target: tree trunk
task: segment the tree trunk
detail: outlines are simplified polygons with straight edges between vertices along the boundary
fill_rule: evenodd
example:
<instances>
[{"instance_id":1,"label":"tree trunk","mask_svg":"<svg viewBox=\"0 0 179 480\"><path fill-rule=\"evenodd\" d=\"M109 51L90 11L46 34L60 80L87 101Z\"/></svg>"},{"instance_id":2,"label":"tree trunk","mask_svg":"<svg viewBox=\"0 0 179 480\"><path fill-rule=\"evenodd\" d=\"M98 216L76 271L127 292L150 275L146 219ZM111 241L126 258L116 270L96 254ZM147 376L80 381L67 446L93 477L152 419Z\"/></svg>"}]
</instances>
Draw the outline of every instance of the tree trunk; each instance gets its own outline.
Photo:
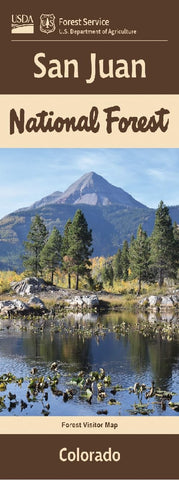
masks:
<instances>
[{"instance_id":1,"label":"tree trunk","mask_svg":"<svg viewBox=\"0 0 179 480\"><path fill-rule=\"evenodd\" d=\"M163 273L161 268L159 271L159 287L162 287L164 279L163 278Z\"/></svg>"},{"instance_id":2,"label":"tree trunk","mask_svg":"<svg viewBox=\"0 0 179 480\"><path fill-rule=\"evenodd\" d=\"M71 289L71 276L69 272L68 275L68 288Z\"/></svg>"},{"instance_id":3,"label":"tree trunk","mask_svg":"<svg viewBox=\"0 0 179 480\"><path fill-rule=\"evenodd\" d=\"M38 256L37 251L36 249L35 260L35 277L39 276L38 275Z\"/></svg>"},{"instance_id":4,"label":"tree trunk","mask_svg":"<svg viewBox=\"0 0 179 480\"><path fill-rule=\"evenodd\" d=\"M53 286L53 284L54 272L52 270L51 275L51 282Z\"/></svg>"},{"instance_id":5,"label":"tree trunk","mask_svg":"<svg viewBox=\"0 0 179 480\"><path fill-rule=\"evenodd\" d=\"M75 289L78 290L79 276L80 275L76 274L76 284Z\"/></svg>"}]
</instances>

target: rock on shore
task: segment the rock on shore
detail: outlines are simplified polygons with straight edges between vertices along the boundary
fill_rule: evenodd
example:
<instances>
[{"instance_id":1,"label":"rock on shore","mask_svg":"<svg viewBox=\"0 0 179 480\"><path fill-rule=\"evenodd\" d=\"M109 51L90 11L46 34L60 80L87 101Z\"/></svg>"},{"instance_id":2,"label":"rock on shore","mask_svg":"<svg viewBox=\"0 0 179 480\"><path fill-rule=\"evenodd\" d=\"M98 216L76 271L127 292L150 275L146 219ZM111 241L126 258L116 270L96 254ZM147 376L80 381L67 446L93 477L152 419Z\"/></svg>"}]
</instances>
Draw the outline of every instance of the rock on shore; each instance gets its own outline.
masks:
<instances>
[{"instance_id":1,"label":"rock on shore","mask_svg":"<svg viewBox=\"0 0 179 480\"><path fill-rule=\"evenodd\" d=\"M23 315L27 315L31 313L40 312L44 313L47 310L44 303L42 302L40 298L36 297L32 296L28 302L29 303L22 302L22 301L18 299L4 300L0 301L0 313L3 315L19 314Z\"/></svg>"},{"instance_id":2,"label":"rock on shore","mask_svg":"<svg viewBox=\"0 0 179 480\"><path fill-rule=\"evenodd\" d=\"M6 300L0 301L0 313L4 315L17 312L20 313L28 313L29 311L29 306L25 303L20 300L16 299L11 299L13 300Z\"/></svg>"},{"instance_id":3,"label":"rock on shore","mask_svg":"<svg viewBox=\"0 0 179 480\"><path fill-rule=\"evenodd\" d=\"M22 296L35 294L38 293L45 291L47 292L51 290L55 291L58 289L54 286L50 285L42 279L41 278L31 277L27 277L22 280L18 282L12 282L11 285L12 290L17 294Z\"/></svg>"},{"instance_id":4,"label":"rock on shore","mask_svg":"<svg viewBox=\"0 0 179 480\"><path fill-rule=\"evenodd\" d=\"M66 300L66 303L68 303L70 307L81 308L81 309L86 308L91 309L99 306L99 300L97 296L98 295L93 294L91 295L76 295L72 298Z\"/></svg>"},{"instance_id":5,"label":"rock on shore","mask_svg":"<svg viewBox=\"0 0 179 480\"><path fill-rule=\"evenodd\" d=\"M138 304L139 308L143 308L150 311L154 311L157 312L170 309L178 309L179 307L179 295L177 294L174 294L170 295L166 295L158 296L152 295L141 299Z\"/></svg>"}]
</instances>

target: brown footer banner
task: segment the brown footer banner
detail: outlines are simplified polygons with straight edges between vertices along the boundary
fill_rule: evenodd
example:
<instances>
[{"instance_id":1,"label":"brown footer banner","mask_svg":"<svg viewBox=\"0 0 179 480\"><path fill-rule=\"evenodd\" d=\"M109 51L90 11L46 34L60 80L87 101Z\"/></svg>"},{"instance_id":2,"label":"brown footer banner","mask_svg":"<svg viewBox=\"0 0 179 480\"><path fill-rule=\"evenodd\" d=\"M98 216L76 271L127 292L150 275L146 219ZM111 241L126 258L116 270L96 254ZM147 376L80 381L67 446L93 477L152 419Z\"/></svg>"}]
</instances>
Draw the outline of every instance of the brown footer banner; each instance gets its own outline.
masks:
<instances>
[{"instance_id":1,"label":"brown footer banner","mask_svg":"<svg viewBox=\"0 0 179 480\"><path fill-rule=\"evenodd\" d=\"M0 435L0 478L9 479L97 479L178 479L178 444L176 435L154 435L80 435L27 435Z\"/></svg>"}]
</instances>

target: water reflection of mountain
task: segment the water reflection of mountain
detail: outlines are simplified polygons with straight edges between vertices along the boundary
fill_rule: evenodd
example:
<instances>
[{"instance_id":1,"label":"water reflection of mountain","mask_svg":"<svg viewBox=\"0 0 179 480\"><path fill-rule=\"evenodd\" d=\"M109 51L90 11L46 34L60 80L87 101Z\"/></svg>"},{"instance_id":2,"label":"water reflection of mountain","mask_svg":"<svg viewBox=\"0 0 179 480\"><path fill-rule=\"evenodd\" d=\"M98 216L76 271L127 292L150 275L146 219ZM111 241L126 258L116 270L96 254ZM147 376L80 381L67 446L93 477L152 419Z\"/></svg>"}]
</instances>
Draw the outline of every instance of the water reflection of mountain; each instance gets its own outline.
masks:
<instances>
[{"instance_id":1,"label":"water reflection of mountain","mask_svg":"<svg viewBox=\"0 0 179 480\"><path fill-rule=\"evenodd\" d=\"M5 370L6 358L14 358L18 356L26 366L32 364L32 361L44 364L55 361L59 361L63 370L73 371L96 369L100 367L104 367L108 373L114 373L116 380L120 383L126 383L134 379L145 381L145 375L156 381L156 384L165 389L170 389L172 384L172 377L177 370L177 363L179 363L179 343L172 341L165 341L157 339L150 339L142 335L138 332L129 333L129 335L118 338L115 334L107 333L103 338L95 336L86 338L78 332L62 334L58 332L47 330L41 333L23 332L9 333L11 332L1 332L0 341L0 351L2 368ZM103 324L109 324L113 316L104 318ZM119 315L113 320L119 322ZM131 317L130 321L137 321Z\"/></svg>"}]
</instances>

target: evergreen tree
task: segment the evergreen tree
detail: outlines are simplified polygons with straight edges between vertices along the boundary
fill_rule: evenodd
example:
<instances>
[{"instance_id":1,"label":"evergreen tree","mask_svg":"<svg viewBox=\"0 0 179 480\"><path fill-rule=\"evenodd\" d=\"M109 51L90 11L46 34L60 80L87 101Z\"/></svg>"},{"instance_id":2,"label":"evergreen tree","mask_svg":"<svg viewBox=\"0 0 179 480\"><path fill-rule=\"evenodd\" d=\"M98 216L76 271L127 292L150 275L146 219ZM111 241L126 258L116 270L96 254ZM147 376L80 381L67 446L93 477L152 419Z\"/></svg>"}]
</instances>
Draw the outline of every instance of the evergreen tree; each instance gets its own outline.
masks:
<instances>
[{"instance_id":1,"label":"evergreen tree","mask_svg":"<svg viewBox=\"0 0 179 480\"><path fill-rule=\"evenodd\" d=\"M81 275L83 276L89 272L89 268L90 264L89 257L91 256L93 249L91 248L92 242L92 231L88 229L88 225L83 213L79 208L75 214L71 227L69 229L69 245L68 254L71 260L71 272L76 273L76 290L78 290L79 276Z\"/></svg>"},{"instance_id":2,"label":"evergreen tree","mask_svg":"<svg viewBox=\"0 0 179 480\"><path fill-rule=\"evenodd\" d=\"M24 257L24 265L26 270L33 275L38 276L41 272L40 255L41 251L45 244L48 234L46 227L42 218L37 214L32 221L30 229L27 238L28 240L24 242L25 250L26 248L27 253Z\"/></svg>"},{"instance_id":3,"label":"evergreen tree","mask_svg":"<svg viewBox=\"0 0 179 480\"><path fill-rule=\"evenodd\" d=\"M174 221L173 227L174 243L174 264L176 268L176 271L179 267L179 225L175 222Z\"/></svg>"},{"instance_id":4,"label":"evergreen tree","mask_svg":"<svg viewBox=\"0 0 179 480\"><path fill-rule=\"evenodd\" d=\"M129 264L129 251L128 242L125 240L123 243L123 245L121 253L121 259L122 277L125 282L128 278Z\"/></svg>"},{"instance_id":5,"label":"evergreen tree","mask_svg":"<svg viewBox=\"0 0 179 480\"><path fill-rule=\"evenodd\" d=\"M113 286L114 274L113 265L112 267L112 262L110 261L107 263L106 263L102 270L102 279L104 283L108 282L110 286Z\"/></svg>"},{"instance_id":6,"label":"evergreen tree","mask_svg":"<svg viewBox=\"0 0 179 480\"><path fill-rule=\"evenodd\" d=\"M114 278L117 280L121 278L122 278L122 273L121 256L121 252L120 248L119 248L116 254L113 259L112 266L113 266Z\"/></svg>"},{"instance_id":7,"label":"evergreen tree","mask_svg":"<svg viewBox=\"0 0 179 480\"><path fill-rule=\"evenodd\" d=\"M51 281L53 285L53 282L54 274L57 268L60 264L61 258L61 252L62 238L60 234L60 233L56 227L54 227L46 243L41 251L40 256L40 262L42 269L50 273L51 275Z\"/></svg>"},{"instance_id":8,"label":"evergreen tree","mask_svg":"<svg viewBox=\"0 0 179 480\"><path fill-rule=\"evenodd\" d=\"M163 201L161 201L158 208L156 212L155 223L151 238L151 263L152 267L156 270L156 276L158 280L160 286L162 286L165 276L175 277L176 272L175 247L174 235L171 218L169 214L169 210L167 206L164 205Z\"/></svg>"},{"instance_id":9,"label":"evergreen tree","mask_svg":"<svg viewBox=\"0 0 179 480\"><path fill-rule=\"evenodd\" d=\"M141 284L142 280L147 280L148 273L149 259L150 254L149 243L146 232L144 231L143 230L141 225L139 225L136 239L132 239L130 247L130 266L132 273L133 278L138 278L138 294L140 294L141 290Z\"/></svg>"},{"instance_id":10,"label":"evergreen tree","mask_svg":"<svg viewBox=\"0 0 179 480\"><path fill-rule=\"evenodd\" d=\"M71 219L68 219L64 229L64 234L62 240L62 247L61 251L62 255L62 268L65 273L67 273L68 277L68 288L71 288L71 257L69 256L70 238L69 234L72 223Z\"/></svg>"}]
</instances>

